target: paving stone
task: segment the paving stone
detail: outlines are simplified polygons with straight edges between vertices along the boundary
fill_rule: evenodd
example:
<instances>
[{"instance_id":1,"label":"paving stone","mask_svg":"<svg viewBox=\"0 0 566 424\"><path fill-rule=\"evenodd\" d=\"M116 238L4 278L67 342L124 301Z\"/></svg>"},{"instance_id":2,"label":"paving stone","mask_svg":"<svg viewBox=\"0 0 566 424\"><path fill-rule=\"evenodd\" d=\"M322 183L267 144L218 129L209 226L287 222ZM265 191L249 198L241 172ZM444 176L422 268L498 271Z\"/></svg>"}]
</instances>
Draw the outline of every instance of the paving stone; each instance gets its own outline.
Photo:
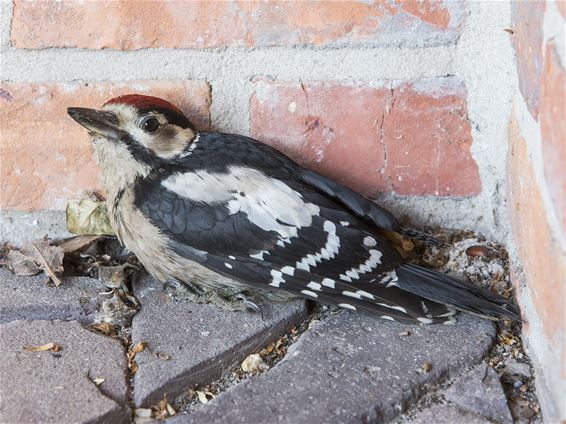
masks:
<instances>
[{"instance_id":1,"label":"paving stone","mask_svg":"<svg viewBox=\"0 0 566 424\"><path fill-rule=\"evenodd\" d=\"M450 405L435 405L419 413L412 419L403 422L403 423L418 424L455 424L459 423L472 424L483 424L491 422L484 418L462 411L455 407Z\"/></svg>"},{"instance_id":2,"label":"paving stone","mask_svg":"<svg viewBox=\"0 0 566 424\"><path fill-rule=\"evenodd\" d=\"M456 405L459 409L482 416L492 421L500 423L513 423L513 421L499 377L495 371L484 362L466 376L460 379L447 390L445 396L448 401Z\"/></svg>"},{"instance_id":3,"label":"paving stone","mask_svg":"<svg viewBox=\"0 0 566 424\"><path fill-rule=\"evenodd\" d=\"M67 320L75 320L85 323L93 321L96 313L103 301L108 298L98 294L109 290L98 280L86 277L70 277L62 279L63 284L58 287L47 283L47 276L42 273L35 276L15 276L8 270L0 267L0 324L16 320L48 320L52 319Z\"/></svg>"},{"instance_id":4,"label":"paving stone","mask_svg":"<svg viewBox=\"0 0 566 424\"><path fill-rule=\"evenodd\" d=\"M435 383L458 374L462 368L479 362L489 349L495 337L495 327L492 322L467 315L460 315L457 326L410 326L383 320L361 313L341 312L309 330L290 348L286 358L266 373L242 382L192 414L170 419L171 423L254 423L266 421L284 423L341 423L380 422L391 420L421 393L425 383ZM426 361L433 365L429 372L418 372ZM399 335L408 330L412 332L410 336Z\"/></svg>"},{"instance_id":5,"label":"paving stone","mask_svg":"<svg viewBox=\"0 0 566 424\"><path fill-rule=\"evenodd\" d=\"M45 321L16 321L0 326L0 382L0 423L54 422L61 423L111 422L115 423L128 422L129 412L125 406L127 393L127 379L124 349L118 341L86 330L77 322ZM27 352L22 348L41 346L48 343L58 343L62 349L58 352L45 351L35 352ZM98 386L91 380L104 377L105 381Z\"/></svg>"},{"instance_id":6,"label":"paving stone","mask_svg":"<svg viewBox=\"0 0 566 424\"><path fill-rule=\"evenodd\" d=\"M245 312L230 312L213 305L196 304L188 301L171 299L162 289L162 284L145 275L134 286L135 294L141 304L141 310L134 318L132 324L132 343L147 342L147 349L135 356L140 369L135 373L134 388L134 399L136 406L148 406L162 400L165 392L170 400L190 387L206 384L220 377L223 371L242 361L250 354L256 352L273 340L285 333L294 325L306 318L305 302L301 300L288 303L271 303L263 305L264 313L263 319L258 315ZM158 352L171 356L170 360L159 359L151 352Z\"/></svg>"}]
</instances>

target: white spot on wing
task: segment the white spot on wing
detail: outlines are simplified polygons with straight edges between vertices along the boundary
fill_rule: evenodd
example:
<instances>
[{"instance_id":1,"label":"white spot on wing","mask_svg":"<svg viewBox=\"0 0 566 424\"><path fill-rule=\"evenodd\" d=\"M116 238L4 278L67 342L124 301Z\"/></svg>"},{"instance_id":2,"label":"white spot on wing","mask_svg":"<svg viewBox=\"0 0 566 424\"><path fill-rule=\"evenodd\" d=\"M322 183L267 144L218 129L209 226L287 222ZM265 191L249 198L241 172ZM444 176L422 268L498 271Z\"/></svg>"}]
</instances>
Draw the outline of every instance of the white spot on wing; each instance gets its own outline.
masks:
<instances>
[{"instance_id":1,"label":"white spot on wing","mask_svg":"<svg viewBox=\"0 0 566 424\"><path fill-rule=\"evenodd\" d=\"M282 276L282 272L276 270L272 270L270 274L271 274L272 278L272 282L269 285L276 287L280 287L280 284L285 282L284 278Z\"/></svg>"},{"instance_id":2,"label":"white spot on wing","mask_svg":"<svg viewBox=\"0 0 566 424\"><path fill-rule=\"evenodd\" d=\"M342 303L338 304L338 306L346 309L356 310L356 307L350 304L346 303Z\"/></svg>"},{"instance_id":3,"label":"white spot on wing","mask_svg":"<svg viewBox=\"0 0 566 424\"><path fill-rule=\"evenodd\" d=\"M224 263L224 264L228 269L232 269L233 267L232 265L228 263Z\"/></svg>"},{"instance_id":4,"label":"white spot on wing","mask_svg":"<svg viewBox=\"0 0 566 424\"><path fill-rule=\"evenodd\" d=\"M307 284L307 287L313 290L320 291L321 289L321 284L314 282L313 283L312 281Z\"/></svg>"},{"instance_id":5,"label":"white spot on wing","mask_svg":"<svg viewBox=\"0 0 566 424\"><path fill-rule=\"evenodd\" d=\"M313 254L311 253L305 255L301 260L296 262L296 267L310 272L310 266L314 267L324 259L330 259L335 257L339 250L340 244L340 240L336 233L336 227L333 222L326 220L323 225L323 228L327 234L327 239L324 247L318 252Z\"/></svg>"},{"instance_id":6,"label":"white spot on wing","mask_svg":"<svg viewBox=\"0 0 566 424\"><path fill-rule=\"evenodd\" d=\"M347 221L340 221L340 223L341 225L346 227L350 225L351 224Z\"/></svg>"},{"instance_id":7,"label":"white spot on wing","mask_svg":"<svg viewBox=\"0 0 566 424\"><path fill-rule=\"evenodd\" d=\"M231 255L227 256L229 257L229 259L235 260L236 259L235 256Z\"/></svg>"},{"instance_id":8,"label":"white spot on wing","mask_svg":"<svg viewBox=\"0 0 566 424\"><path fill-rule=\"evenodd\" d=\"M355 292L348 291L344 291L341 293L345 296L353 297L354 298L361 299L362 296L359 294Z\"/></svg>"},{"instance_id":9,"label":"white spot on wing","mask_svg":"<svg viewBox=\"0 0 566 424\"><path fill-rule=\"evenodd\" d=\"M351 282L353 278L354 279L360 279L359 274L363 274L372 271L377 265L381 264L381 258L382 254L379 250L371 249L369 251L370 255L368 259L362 264L356 268L352 268L339 276L343 281Z\"/></svg>"},{"instance_id":10,"label":"white spot on wing","mask_svg":"<svg viewBox=\"0 0 566 424\"><path fill-rule=\"evenodd\" d=\"M322 285L330 288L335 288L335 281L329 278L324 278L321 283Z\"/></svg>"},{"instance_id":11,"label":"white spot on wing","mask_svg":"<svg viewBox=\"0 0 566 424\"><path fill-rule=\"evenodd\" d=\"M370 236L366 236L363 240L363 244L367 247L373 247L377 245L377 244L376 240L372 237Z\"/></svg>"},{"instance_id":12,"label":"white spot on wing","mask_svg":"<svg viewBox=\"0 0 566 424\"><path fill-rule=\"evenodd\" d=\"M381 319L389 320L391 321L395 321L395 319L393 317L385 315L380 316Z\"/></svg>"},{"instance_id":13,"label":"white spot on wing","mask_svg":"<svg viewBox=\"0 0 566 424\"><path fill-rule=\"evenodd\" d=\"M265 259L263 257L263 255L269 252L264 250L255 254L251 254L249 255L250 257L256 259L261 260Z\"/></svg>"},{"instance_id":14,"label":"white spot on wing","mask_svg":"<svg viewBox=\"0 0 566 424\"><path fill-rule=\"evenodd\" d=\"M281 272L288 275L293 276L294 274L294 268L290 266L285 266L281 268Z\"/></svg>"},{"instance_id":15,"label":"white spot on wing","mask_svg":"<svg viewBox=\"0 0 566 424\"><path fill-rule=\"evenodd\" d=\"M318 296L317 294L311 291L307 290L303 290L300 292L308 296L315 298L319 297Z\"/></svg>"},{"instance_id":16,"label":"white spot on wing","mask_svg":"<svg viewBox=\"0 0 566 424\"><path fill-rule=\"evenodd\" d=\"M433 322L433 320L432 319L419 317L420 318L417 318L418 321L423 324L432 324Z\"/></svg>"}]
</instances>

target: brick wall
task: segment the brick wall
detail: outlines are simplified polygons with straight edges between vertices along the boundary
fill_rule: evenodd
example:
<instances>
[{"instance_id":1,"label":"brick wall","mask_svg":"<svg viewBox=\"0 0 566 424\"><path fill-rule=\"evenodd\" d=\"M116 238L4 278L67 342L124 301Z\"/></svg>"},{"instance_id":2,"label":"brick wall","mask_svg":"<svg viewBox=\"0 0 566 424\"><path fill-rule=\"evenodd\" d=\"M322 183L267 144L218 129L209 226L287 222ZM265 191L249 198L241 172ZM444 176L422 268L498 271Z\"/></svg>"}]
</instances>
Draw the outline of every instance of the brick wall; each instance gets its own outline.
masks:
<instances>
[{"instance_id":1,"label":"brick wall","mask_svg":"<svg viewBox=\"0 0 566 424\"><path fill-rule=\"evenodd\" d=\"M564 42L548 28L560 27L565 12L563 4L545 1L513 3L501 2L385 0L377 1L288 3L284 2L88 1L27 1L0 2L0 47L2 55L0 98L0 211L2 233L21 238L36 236L43 222L56 223L49 233L58 233L67 199L78 196L82 190L100 189L96 167L90 155L87 134L64 113L67 106L99 107L106 99L128 92L150 93L170 99L195 120L197 127L251 135L278 148L306 166L330 176L379 201L412 223L472 229L517 247L515 274L528 325L527 335L540 368L548 375L540 390L554 394L565 375L549 372L563 361L564 326L557 317L563 309L564 279L558 265L563 254L564 130ZM549 394L545 414L558 409Z\"/></svg>"},{"instance_id":2,"label":"brick wall","mask_svg":"<svg viewBox=\"0 0 566 424\"><path fill-rule=\"evenodd\" d=\"M566 61L564 28L566 15L565 3L539 1L512 3L512 15L519 87L509 125L508 176L507 193L512 232L517 250L514 278L522 298L524 315L529 322L524 327L525 337L539 368L537 385L547 421L554 422L566 419L566 406L563 399L566 394L566 314L565 309L566 287L565 218L566 166Z\"/></svg>"}]
</instances>

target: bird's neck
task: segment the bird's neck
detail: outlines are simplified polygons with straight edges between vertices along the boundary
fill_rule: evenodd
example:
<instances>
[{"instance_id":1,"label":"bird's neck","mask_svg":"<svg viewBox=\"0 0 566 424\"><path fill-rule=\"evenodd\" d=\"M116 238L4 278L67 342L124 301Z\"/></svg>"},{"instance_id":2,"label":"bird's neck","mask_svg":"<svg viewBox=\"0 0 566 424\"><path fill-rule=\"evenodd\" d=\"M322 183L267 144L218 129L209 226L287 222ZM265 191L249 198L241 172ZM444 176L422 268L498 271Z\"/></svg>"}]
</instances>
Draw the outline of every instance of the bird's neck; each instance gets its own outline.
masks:
<instances>
[{"instance_id":1,"label":"bird's neck","mask_svg":"<svg viewBox=\"0 0 566 424\"><path fill-rule=\"evenodd\" d=\"M134 159L127 148L123 144L111 142L105 140L93 139L92 146L94 153L94 157L99 165L102 178L107 194L107 200L109 204L114 203L123 192L133 186L137 179L146 177L152 169L147 165Z\"/></svg>"}]
</instances>

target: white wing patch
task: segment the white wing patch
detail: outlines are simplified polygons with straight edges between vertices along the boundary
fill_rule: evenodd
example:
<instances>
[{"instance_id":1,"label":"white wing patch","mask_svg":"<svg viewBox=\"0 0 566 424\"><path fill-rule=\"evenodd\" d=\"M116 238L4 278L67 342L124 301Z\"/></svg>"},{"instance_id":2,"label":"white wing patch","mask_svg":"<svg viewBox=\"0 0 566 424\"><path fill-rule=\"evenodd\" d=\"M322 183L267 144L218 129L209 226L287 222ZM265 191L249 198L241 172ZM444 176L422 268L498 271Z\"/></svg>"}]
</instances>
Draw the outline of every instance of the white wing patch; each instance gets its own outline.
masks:
<instances>
[{"instance_id":1,"label":"white wing patch","mask_svg":"<svg viewBox=\"0 0 566 424\"><path fill-rule=\"evenodd\" d=\"M178 173L169 177L162 182L163 187L191 200L211 204L227 203L230 214L244 212L252 223L264 230L277 232L283 242L297 236L298 228L311 226L313 216L319 215L319 208L314 204L304 201L300 193L292 189L282 181L272 178L257 170L244 167L233 166L228 169L228 173L210 173L204 169L188 173Z\"/></svg>"}]
</instances>

